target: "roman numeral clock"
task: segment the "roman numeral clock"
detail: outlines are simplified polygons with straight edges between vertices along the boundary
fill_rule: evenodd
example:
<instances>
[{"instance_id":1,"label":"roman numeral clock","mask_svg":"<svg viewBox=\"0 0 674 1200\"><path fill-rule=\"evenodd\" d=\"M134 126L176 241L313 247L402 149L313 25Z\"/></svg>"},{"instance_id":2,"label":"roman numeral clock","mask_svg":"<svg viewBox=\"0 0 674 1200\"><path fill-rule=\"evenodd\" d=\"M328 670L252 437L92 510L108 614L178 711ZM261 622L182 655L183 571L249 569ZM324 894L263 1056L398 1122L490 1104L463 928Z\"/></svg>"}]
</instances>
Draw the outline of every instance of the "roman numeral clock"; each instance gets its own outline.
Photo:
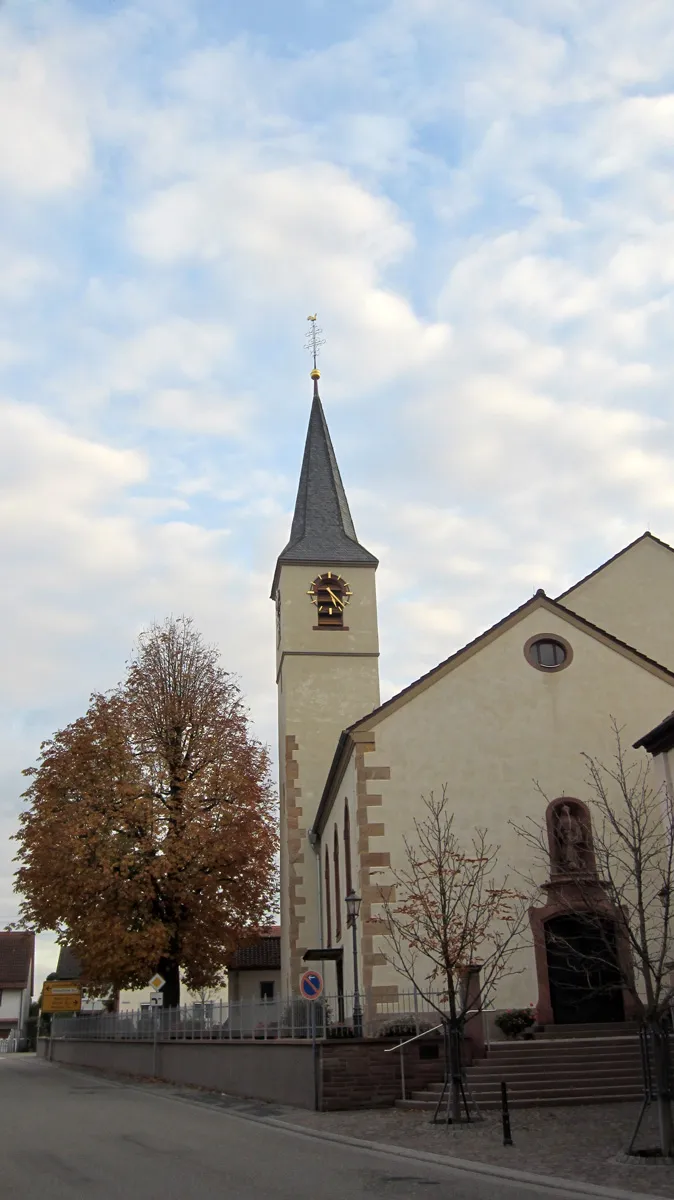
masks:
<instances>
[{"instance_id":1,"label":"roman numeral clock","mask_svg":"<svg viewBox=\"0 0 674 1200\"><path fill-rule=\"evenodd\" d=\"M353 594L347 582L340 576L333 572L329 571L313 580L307 593L317 610L317 624L314 628L329 628L344 629L344 611Z\"/></svg>"}]
</instances>

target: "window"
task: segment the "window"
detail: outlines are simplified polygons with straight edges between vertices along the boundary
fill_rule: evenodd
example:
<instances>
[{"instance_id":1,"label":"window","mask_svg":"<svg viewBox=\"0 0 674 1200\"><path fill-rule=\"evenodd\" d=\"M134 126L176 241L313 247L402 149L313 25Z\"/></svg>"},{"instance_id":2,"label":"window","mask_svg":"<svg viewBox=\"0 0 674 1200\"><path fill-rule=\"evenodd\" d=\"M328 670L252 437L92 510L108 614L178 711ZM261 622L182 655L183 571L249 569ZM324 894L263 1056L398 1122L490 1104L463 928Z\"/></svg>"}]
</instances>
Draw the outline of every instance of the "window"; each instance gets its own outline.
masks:
<instances>
[{"instance_id":1,"label":"window","mask_svg":"<svg viewBox=\"0 0 674 1200\"><path fill-rule=\"evenodd\" d=\"M528 662L538 670L550 672L558 670L569 665L572 658L572 648L566 640L557 636L542 635L529 639L523 649Z\"/></svg>"},{"instance_id":2,"label":"window","mask_svg":"<svg viewBox=\"0 0 674 1200\"><path fill-rule=\"evenodd\" d=\"M345 861L345 875L346 895L350 894L353 889L351 855L350 824L350 817L349 813L348 800L345 800L344 823L344 839Z\"/></svg>"},{"instance_id":3,"label":"window","mask_svg":"<svg viewBox=\"0 0 674 1200\"><path fill-rule=\"evenodd\" d=\"M329 852L326 846L325 857L325 903L326 925L326 943L327 947L331 947L332 943L332 928L331 905L330 870Z\"/></svg>"},{"instance_id":4,"label":"window","mask_svg":"<svg viewBox=\"0 0 674 1200\"><path fill-rule=\"evenodd\" d=\"M337 941L341 940L341 903L342 899L341 895L340 876L339 847L339 839L336 825L334 831L334 876L335 898L335 913L336 919L335 923L336 939Z\"/></svg>"},{"instance_id":5,"label":"window","mask_svg":"<svg viewBox=\"0 0 674 1200\"><path fill-rule=\"evenodd\" d=\"M274 1000L274 981L260 981L260 1000Z\"/></svg>"}]
</instances>

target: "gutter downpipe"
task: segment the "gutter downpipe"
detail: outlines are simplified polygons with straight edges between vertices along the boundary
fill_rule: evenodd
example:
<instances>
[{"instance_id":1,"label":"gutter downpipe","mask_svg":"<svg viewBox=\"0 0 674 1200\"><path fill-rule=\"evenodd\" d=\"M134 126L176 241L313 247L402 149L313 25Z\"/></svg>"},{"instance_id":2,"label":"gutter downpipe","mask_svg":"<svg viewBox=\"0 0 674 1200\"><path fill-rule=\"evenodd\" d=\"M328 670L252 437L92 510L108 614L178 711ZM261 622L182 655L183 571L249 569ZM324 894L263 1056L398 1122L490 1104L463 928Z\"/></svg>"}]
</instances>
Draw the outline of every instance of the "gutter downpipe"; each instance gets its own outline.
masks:
<instances>
[{"instance_id":1,"label":"gutter downpipe","mask_svg":"<svg viewBox=\"0 0 674 1200\"><path fill-rule=\"evenodd\" d=\"M315 853L317 880L318 916L319 920L319 945L322 950L324 945L323 936L323 903L321 870L320 837L312 827L308 832L308 841ZM311 1006L314 1077L314 1110L317 1112L321 1111L321 1073L319 1057L321 1052L316 1037L315 1008L313 1002Z\"/></svg>"}]
</instances>

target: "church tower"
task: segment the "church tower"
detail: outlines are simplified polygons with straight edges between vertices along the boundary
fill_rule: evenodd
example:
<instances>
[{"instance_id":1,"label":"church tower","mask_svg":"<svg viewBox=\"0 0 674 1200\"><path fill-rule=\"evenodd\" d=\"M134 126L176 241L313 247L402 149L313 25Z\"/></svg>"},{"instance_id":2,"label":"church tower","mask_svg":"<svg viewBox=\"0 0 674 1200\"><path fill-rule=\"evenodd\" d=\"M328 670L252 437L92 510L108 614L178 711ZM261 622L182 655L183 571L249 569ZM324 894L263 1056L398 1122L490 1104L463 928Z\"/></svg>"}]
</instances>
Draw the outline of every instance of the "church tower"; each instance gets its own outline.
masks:
<instances>
[{"instance_id":1,"label":"church tower","mask_svg":"<svg viewBox=\"0 0 674 1200\"><path fill-rule=\"evenodd\" d=\"M279 725L281 918L282 936L282 988L286 995L297 990L305 950L321 946L320 913L321 870L309 836L341 731L379 705L378 640L375 582L377 559L358 542L318 391L319 374L314 360L314 394L289 542L278 558L271 594L276 605L277 673Z\"/></svg>"}]
</instances>

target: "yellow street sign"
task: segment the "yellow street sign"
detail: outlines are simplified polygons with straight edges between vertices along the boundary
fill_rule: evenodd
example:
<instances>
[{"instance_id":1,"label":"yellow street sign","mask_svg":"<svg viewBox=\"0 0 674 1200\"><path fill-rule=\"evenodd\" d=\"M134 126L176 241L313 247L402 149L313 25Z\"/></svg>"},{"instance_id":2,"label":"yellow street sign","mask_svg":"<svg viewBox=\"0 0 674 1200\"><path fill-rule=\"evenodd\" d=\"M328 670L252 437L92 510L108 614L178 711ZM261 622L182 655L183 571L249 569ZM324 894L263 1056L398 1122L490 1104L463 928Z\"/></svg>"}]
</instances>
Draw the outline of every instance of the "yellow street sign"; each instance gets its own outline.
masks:
<instances>
[{"instance_id":1,"label":"yellow street sign","mask_svg":"<svg viewBox=\"0 0 674 1200\"><path fill-rule=\"evenodd\" d=\"M44 983L43 987L41 1007L43 1013L58 1012L81 1012L82 987L78 981L56 980L49 980Z\"/></svg>"},{"instance_id":2,"label":"yellow street sign","mask_svg":"<svg viewBox=\"0 0 674 1200\"><path fill-rule=\"evenodd\" d=\"M149 982L149 986L158 991L163 987L166 981L159 973L156 973Z\"/></svg>"}]
</instances>

